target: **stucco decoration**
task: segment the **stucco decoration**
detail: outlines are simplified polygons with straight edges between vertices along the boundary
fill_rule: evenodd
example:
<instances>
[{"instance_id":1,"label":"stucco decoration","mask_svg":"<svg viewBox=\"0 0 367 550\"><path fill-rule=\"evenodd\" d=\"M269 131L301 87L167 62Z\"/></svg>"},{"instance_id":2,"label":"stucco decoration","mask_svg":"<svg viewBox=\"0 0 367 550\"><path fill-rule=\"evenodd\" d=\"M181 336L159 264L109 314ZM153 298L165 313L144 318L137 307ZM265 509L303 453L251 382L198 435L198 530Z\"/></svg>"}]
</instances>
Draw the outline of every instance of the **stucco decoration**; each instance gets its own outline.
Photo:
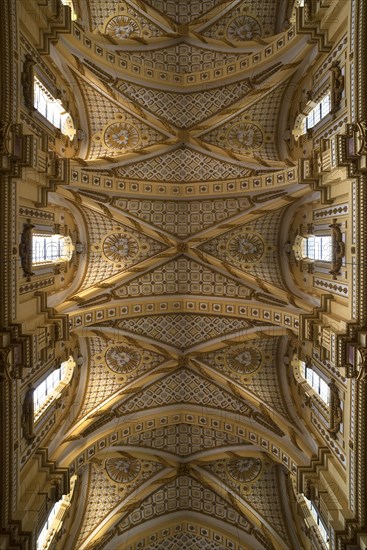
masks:
<instances>
[{"instance_id":1,"label":"stucco decoration","mask_svg":"<svg viewBox=\"0 0 367 550\"><path fill-rule=\"evenodd\" d=\"M252 482L260 475L261 469L261 460L253 457L240 457L229 460L226 464L227 470L230 476L237 481L241 483L248 483Z\"/></svg>"},{"instance_id":2,"label":"stucco decoration","mask_svg":"<svg viewBox=\"0 0 367 550\"><path fill-rule=\"evenodd\" d=\"M105 358L107 366L114 372L121 374L125 374L134 370L138 367L142 359L141 355L138 351L131 348L125 347L123 346L109 347L105 354Z\"/></svg>"},{"instance_id":3,"label":"stucco decoration","mask_svg":"<svg viewBox=\"0 0 367 550\"><path fill-rule=\"evenodd\" d=\"M226 31L226 36L229 40L234 41L249 41L254 40L262 36L262 32L260 24L252 17L248 15L242 15L234 18L228 25Z\"/></svg>"},{"instance_id":4,"label":"stucco decoration","mask_svg":"<svg viewBox=\"0 0 367 550\"><path fill-rule=\"evenodd\" d=\"M130 457L124 456L119 457L113 457L106 460L105 467L108 474L112 480L117 482L122 483L130 482L137 477L141 469L141 465L139 460Z\"/></svg>"},{"instance_id":5,"label":"stucco decoration","mask_svg":"<svg viewBox=\"0 0 367 550\"><path fill-rule=\"evenodd\" d=\"M121 15L123 14L115 16L109 20L105 28L105 32L114 38L118 40L123 40L134 37L141 36L141 29L139 24L137 20L127 15Z\"/></svg>"},{"instance_id":6,"label":"stucco decoration","mask_svg":"<svg viewBox=\"0 0 367 550\"><path fill-rule=\"evenodd\" d=\"M114 233L107 236L104 240L102 246L103 253L106 258L107 259L112 262L117 263L123 262L127 260L131 260L136 257L140 249L138 240L130 234L120 232L122 233ZM146 251L148 248L146 245Z\"/></svg>"},{"instance_id":7,"label":"stucco decoration","mask_svg":"<svg viewBox=\"0 0 367 550\"><path fill-rule=\"evenodd\" d=\"M257 347L253 346L244 346L240 348L229 349L225 354L225 359L228 366L235 371L241 374L252 374L260 368L262 361L262 356L261 352Z\"/></svg>"}]
</instances>

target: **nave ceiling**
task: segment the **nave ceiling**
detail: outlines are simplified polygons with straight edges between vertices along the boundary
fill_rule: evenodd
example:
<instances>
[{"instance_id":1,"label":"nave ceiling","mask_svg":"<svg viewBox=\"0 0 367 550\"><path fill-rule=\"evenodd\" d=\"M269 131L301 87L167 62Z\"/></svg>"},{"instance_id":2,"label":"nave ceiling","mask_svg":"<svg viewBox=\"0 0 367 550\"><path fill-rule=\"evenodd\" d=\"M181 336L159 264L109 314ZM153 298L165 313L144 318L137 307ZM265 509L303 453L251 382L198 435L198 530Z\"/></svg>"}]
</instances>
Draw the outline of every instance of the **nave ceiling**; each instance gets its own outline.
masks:
<instances>
[{"instance_id":1,"label":"nave ceiling","mask_svg":"<svg viewBox=\"0 0 367 550\"><path fill-rule=\"evenodd\" d=\"M297 340L301 316L310 315L318 301L314 296L309 299L295 284L289 261L289 226L299 204L306 204L310 186L299 183L297 162L289 149L289 115L298 81L315 57L320 38L296 32L294 24L295 2L275 0L140 1L78 0L74 2L79 18L71 33L62 35L51 51L55 66L71 89L71 112L77 116L79 132L76 157L69 142L65 149L70 159L70 182L49 192L49 201L71 212L83 247L74 279L67 290L48 296L48 305L59 315L67 315L71 340L79 349L78 383L70 395L69 421L53 437L48 450L50 457L79 477L71 517L65 526L66 540L62 548L84 550L180 549L284 549L301 547L304 536L295 517L296 504L293 490L298 467L305 467L318 447L300 419L290 385L290 370L284 360L289 339Z\"/></svg>"}]
</instances>

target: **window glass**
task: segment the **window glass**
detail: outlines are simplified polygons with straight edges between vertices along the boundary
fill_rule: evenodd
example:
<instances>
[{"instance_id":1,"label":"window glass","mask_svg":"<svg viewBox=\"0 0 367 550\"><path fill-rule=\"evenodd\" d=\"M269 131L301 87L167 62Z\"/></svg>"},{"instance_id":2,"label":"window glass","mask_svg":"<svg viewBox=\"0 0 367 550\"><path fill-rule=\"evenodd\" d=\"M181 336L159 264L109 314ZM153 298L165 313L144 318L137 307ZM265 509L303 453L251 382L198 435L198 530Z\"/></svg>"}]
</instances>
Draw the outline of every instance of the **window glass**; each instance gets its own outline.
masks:
<instances>
[{"instance_id":1,"label":"window glass","mask_svg":"<svg viewBox=\"0 0 367 550\"><path fill-rule=\"evenodd\" d=\"M49 514L45 524L42 529L37 539L36 549L39 550L43 549L47 540L50 535L51 530L53 521L57 515L61 507L62 499L55 503Z\"/></svg>"},{"instance_id":2,"label":"window glass","mask_svg":"<svg viewBox=\"0 0 367 550\"><path fill-rule=\"evenodd\" d=\"M330 389L327 382L310 366L303 361L299 361L299 368L301 376L305 379L310 387L315 390L322 400L327 404L329 404L330 398Z\"/></svg>"},{"instance_id":3,"label":"window glass","mask_svg":"<svg viewBox=\"0 0 367 550\"><path fill-rule=\"evenodd\" d=\"M330 92L328 92L316 105L309 113L305 118L303 122L302 133L306 133L310 129L317 125L323 118L325 118L330 111L331 106L330 101Z\"/></svg>"},{"instance_id":4,"label":"window glass","mask_svg":"<svg viewBox=\"0 0 367 550\"><path fill-rule=\"evenodd\" d=\"M66 237L56 234L32 234L32 264L54 263L60 261L68 261L71 259L74 248L70 237Z\"/></svg>"},{"instance_id":5,"label":"window glass","mask_svg":"<svg viewBox=\"0 0 367 550\"><path fill-rule=\"evenodd\" d=\"M70 375L70 370L75 364L73 358L70 356L68 360L63 362L60 367L49 374L34 390L33 397L35 418L39 417L43 411L41 410L44 406L47 408L46 402L49 401L49 405L57 395L56 390L61 382L66 385L71 377ZM61 393L62 388L60 390Z\"/></svg>"},{"instance_id":6,"label":"window glass","mask_svg":"<svg viewBox=\"0 0 367 550\"><path fill-rule=\"evenodd\" d=\"M34 106L38 112L46 118L50 123L61 131L65 135L66 135L72 140L76 132L72 118L68 112L66 112L60 100L55 98L40 81L36 76L34 79Z\"/></svg>"},{"instance_id":7,"label":"window glass","mask_svg":"<svg viewBox=\"0 0 367 550\"><path fill-rule=\"evenodd\" d=\"M319 513L312 500L310 500L305 497L304 497L309 509L312 516L314 520L320 534L324 542L327 543L329 542L328 530L326 528L321 518Z\"/></svg>"},{"instance_id":8,"label":"window glass","mask_svg":"<svg viewBox=\"0 0 367 550\"><path fill-rule=\"evenodd\" d=\"M36 545L36 550L47 550L51 545L53 539L58 530L62 527L62 523L66 512L70 505L73 495L77 476L73 475L70 479L70 492L62 497L59 501L55 503L50 512L44 525L37 538Z\"/></svg>"},{"instance_id":9,"label":"window glass","mask_svg":"<svg viewBox=\"0 0 367 550\"><path fill-rule=\"evenodd\" d=\"M71 17L72 21L75 21L77 18L77 16L74 9L73 2L72 0L61 0L62 4L70 7L71 9Z\"/></svg>"},{"instance_id":10,"label":"window glass","mask_svg":"<svg viewBox=\"0 0 367 550\"><path fill-rule=\"evenodd\" d=\"M331 235L313 235L308 237L304 237L302 241L302 257L310 259L317 261L323 261L328 262L332 261L332 239Z\"/></svg>"}]
</instances>

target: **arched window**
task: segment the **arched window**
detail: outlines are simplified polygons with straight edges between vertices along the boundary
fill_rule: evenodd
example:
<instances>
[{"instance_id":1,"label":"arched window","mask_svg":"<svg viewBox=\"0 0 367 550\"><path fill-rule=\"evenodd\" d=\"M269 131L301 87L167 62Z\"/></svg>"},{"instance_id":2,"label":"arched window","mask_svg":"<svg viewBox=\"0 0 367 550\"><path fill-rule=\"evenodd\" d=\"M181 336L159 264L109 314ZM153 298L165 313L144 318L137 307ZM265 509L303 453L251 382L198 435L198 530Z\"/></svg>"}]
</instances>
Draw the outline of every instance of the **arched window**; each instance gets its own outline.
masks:
<instances>
[{"instance_id":1,"label":"arched window","mask_svg":"<svg viewBox=\"0 0 367 550\"><path fill-rule=\"evenodd\" d=\"M71 17L72 21L75 21L77 19L77 15L74 9L73 2L72 0L61 0L62 4L70 7L71 9Z\"/></svg>"},{"instance_id":2,"label":"arched window","mask_svg":"<svg viewBox=\"0 0 367 550\"><path fill-rule=\"evenodd\" d=\"M329 91L327 94L322 97L320 101L316 104L304 119L302 129L302 134L305 134L307 131L315 126L324 118L330 113L331 105L331 95Z\"/></svg>"},{"instance_id":3,"label":"arched window","mask_svg":"<svg viewBox=\"0 0 367 550\"><path fill-rule=\"evenodd\" d=\"M329 91L315 104L314 102L313 105L314 105L308 113L308 114L303 113L299 113L296 118L294 128L292 132L296 139L307 133L307 131L313 128L330 113L331 109L331 92ZM307 113L307 106L306 111Z\"/></svg>"},{"instance_id":4,"label":"arched window","mask_svg":"<svg viewBox=\"0 0 367 550\"><path fill-rule=\"evenodd\" d=\"M32 233L32 266L50 263L66 262L70 260L72 256L74 248L70 237L61 235L60 234Z\"/></svg>"},{"instance_id":5,"label":"arched window","mask_svg":"<svg viewBox=\"0 0 367 550\"><path fill-rule=\"evenodd\" d=\"M299 368L302 378L306 380L308 384L319 396L325 404L329 405L330 401L330 389L328 384L316 371L313 367L308 365L303 361L299 361Z\"/></svg>"},{"instance_id":6,"label":"arched window","mask_svg":"<svg viewBox=\"0 0 367 550\"><path fill-rule=\"evenodd\" d=\"M50 546L57 532L61 529L64 517L67 510L70 506L77 477L75 474L70 480L70 491L67 495L63 495L61 499L55 503L50 512L45 523L37 537L36 546L36 550L47 550Z\"/></svg>"},{"instance_id":7,"label":"arched window","mask_svg":"<svg viewBox=\"0 0 367 550\"><path fill-rule=\"evenodd\" d=\"M329 534L327 529L315 505L313 501L308 499L303 495L312 516L314 520L319 533L322 539L325 543L327 545L328 545L329 539Z\"/></svg>"},{"instance_id":8,"label":"arched window","mask_svg":"<svg viewBox=\"0 0 367 550\"><path fill-rule=\"evenodd\" d=\"M309 260L327 262L332 262L332 235L311 235L309 236L297 236L294 243L293 250L297 260Z\"/></svg>"},{"instance_id":9,"label":"arched window","mask_svg":"<svg viewBox=\"0 0 367 550\"><path fill-rule=\"evenodd\" d=\"M50 404L58 397L65 386L70 382L75 365L74 359L70 356L68 360L63 362L60 367L47 376L34 390L33 394L34 412L34 421L38 420Z\"/></svg>"},{"instance_id":10,"label":"arched window","mask_svg":"<svg viewBox=\"0 0 367 550\"><path fill-rule=\"evenodd\" d=\"M34 106L38 112L46 118L50 123L61 131L61 133L67 136L72 140L76 132L72 117L65 109L59 99L55 98L42 82L36 77L34 77Z\"/></svg>"}]
</instances>

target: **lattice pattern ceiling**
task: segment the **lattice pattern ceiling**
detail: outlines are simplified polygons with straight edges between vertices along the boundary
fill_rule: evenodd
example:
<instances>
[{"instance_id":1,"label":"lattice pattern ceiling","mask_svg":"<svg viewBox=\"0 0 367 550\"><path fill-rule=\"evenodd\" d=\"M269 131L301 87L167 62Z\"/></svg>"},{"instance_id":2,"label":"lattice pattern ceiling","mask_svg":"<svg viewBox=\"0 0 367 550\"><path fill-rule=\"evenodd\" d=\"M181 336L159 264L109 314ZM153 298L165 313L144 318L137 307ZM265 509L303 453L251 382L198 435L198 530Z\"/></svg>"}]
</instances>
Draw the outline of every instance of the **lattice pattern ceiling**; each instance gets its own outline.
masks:
<instances>
[{"instance_id":1,"label":"lattice pattern ceiling","mask_svg":"<svg viewBox=\"0 0 367 550\"><path fill-rule=\"evenodd\" d=\"M302 427L294 420L293 404L285 392L288 383L281 362L286 329L297 334L300 310L291 299L284 272L284 225L289 204L304 192L303 187L277 176L277 170L288 170L292 162L287 156L281 124L288 84L305 53L293 29L271 38L283 29L284 15L277 0L250 1L89 1L88 18L80 59L68 61L76 82L84 139L80 151L84 175L67 189L89 236L84 278L69 302L59 307L70 315L71 327L79 338L86 363L76 401L80 407L66 434L60 455L63 462L79 475L84 503L68 535L75 549L188 548L232 549L291 548L298 544L297 535L288 532L287 518L291 512L282 465L294 476L298 464L304 462L309 443ZM270 187L257 192L257 177ZM246 191L249 176L254 178L251 192ZM98 188L102 176L105 182L103 193ZM205 196L208 183L214 192Z\"/></svg>"}]
</instances>

